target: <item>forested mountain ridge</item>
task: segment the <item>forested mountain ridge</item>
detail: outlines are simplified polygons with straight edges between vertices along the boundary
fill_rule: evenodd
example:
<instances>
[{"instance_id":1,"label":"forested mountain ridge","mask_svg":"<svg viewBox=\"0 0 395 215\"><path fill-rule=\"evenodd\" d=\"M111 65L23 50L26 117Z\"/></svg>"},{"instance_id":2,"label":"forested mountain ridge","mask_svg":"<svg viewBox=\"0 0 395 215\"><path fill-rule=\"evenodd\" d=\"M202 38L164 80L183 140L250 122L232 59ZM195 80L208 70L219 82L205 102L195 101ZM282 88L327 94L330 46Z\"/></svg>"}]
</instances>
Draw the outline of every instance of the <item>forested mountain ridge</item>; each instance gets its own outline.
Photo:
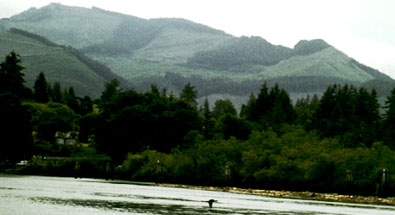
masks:
<instances>
[{"instance_id":1,"label":"forested mountain ridge","mask_svg":"<svg viewBox=\"0 0 395 215\"><path fill-rule=\"evenodd\" d=\"M103 65L89 58L74 48L56 44L45 38L19 29L12 28L7 32L0 32L0 54L5 55L8 51L13 50L21 54L22 64L26 69L24 72L27 85L32 87L36 78L40 72L44 71L48 74L48 78L51 83L60 82L65 88L75 86L77 95L82 96L87 96L98 97L104 88L104 84L109 81L115 79L119 79L125 88L130 87L129 82L112 73L110 69Z\"/></svg>"},{"instance_id":2,"label":"forested mountain ridge","mask_svg":"<svg viewBox=\"0 0 395 215\"><path fill-rule=\"evenodd\" d=\"M189 82L197 87L201 98L207 97L213 102L216 97L231 98L237 106L245 102L251 92L258 92L260 85L266 80L271 87L277 82L289 91L291 96L321 93L328 85L336 83L340 84L349 83L359 86L369 82L368 87L383 88L387 89L394 86L394 81L389 77L372 68L365 66L351 58L322 40L301 41L292 48L274 45L260 37L235 37L215 29L183 19L142 19L137 17L111 12L96 8L91 9L53 4L39 9L31 9L8 19L0 19L0 29L6 30L17 28L43 36L56 43L76 48L91 58L100 62L108 67L117 75L133 83L133 87L137 90L142 91L150 89L151 84L155 84L177 94ZM384 90L378 89L378 92L389 93Z\"/></svg>"}]
</instances>

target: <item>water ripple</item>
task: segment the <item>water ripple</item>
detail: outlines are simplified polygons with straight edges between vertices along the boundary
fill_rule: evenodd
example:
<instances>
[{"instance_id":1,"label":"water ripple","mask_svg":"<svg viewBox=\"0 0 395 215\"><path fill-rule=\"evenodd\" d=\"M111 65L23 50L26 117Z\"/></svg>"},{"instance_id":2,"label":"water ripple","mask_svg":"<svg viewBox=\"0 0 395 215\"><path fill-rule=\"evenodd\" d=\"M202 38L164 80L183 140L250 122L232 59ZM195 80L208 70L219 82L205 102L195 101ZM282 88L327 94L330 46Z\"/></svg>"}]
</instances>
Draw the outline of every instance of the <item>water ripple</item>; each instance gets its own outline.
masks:
<instances>
[{"instance_id":1,"label":"water ripple","mask_svg":"<svg viewBox=\"0 0 395 215\"><path fill-rule=\"evenodd\" d=\"M130 213L153 214L172 214L176 215L181 214L208 214L206 213L215 214L276 214L280 215L295 214L316 214L311 212L307 213L303 212L298 213L292 212L293 213L288 212L274 211L269 210L261 211L245 209L233 209L231 210L223 208L219 208L211 209L207 207L194 207L182 205L174 204L164 205L160 204L138 203L123 201L94 200L80 199L64 199L58 198L40 197L36 197L31 200L38 202L50 204L56 204L70 206L79 206L86 207L95 208L112 211L126 212Z\"/></svg>"}]
</instances>

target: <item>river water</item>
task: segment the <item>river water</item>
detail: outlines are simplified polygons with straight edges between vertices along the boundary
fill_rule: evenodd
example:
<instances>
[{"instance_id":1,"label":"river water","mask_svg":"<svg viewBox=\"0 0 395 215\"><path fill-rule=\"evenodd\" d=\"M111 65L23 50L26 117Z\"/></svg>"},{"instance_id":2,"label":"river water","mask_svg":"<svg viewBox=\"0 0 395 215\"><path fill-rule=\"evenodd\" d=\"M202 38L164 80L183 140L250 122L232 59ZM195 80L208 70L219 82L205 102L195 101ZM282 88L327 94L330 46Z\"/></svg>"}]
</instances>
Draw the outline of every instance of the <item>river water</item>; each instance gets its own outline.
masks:
<instances>
[{"instance_id":1,"label":"river water","mask_svg":"<svg viewBox=\"0 0 395 215\"><path fill-rule=\"evenodd\" d=\"M101 215L152 214L271 214L372 214L376 215L387 214L395 215L395 207L387 206L340 203L266 197L254 195L238 194L226 192L209 191L179 188L172 188L116 182L109 182L97 179L81 179L54 177L26 176L0 176L0 215L7 215ZM210 198L218 201L210 209L207 202Z\"/></svg>"}]
</instances>

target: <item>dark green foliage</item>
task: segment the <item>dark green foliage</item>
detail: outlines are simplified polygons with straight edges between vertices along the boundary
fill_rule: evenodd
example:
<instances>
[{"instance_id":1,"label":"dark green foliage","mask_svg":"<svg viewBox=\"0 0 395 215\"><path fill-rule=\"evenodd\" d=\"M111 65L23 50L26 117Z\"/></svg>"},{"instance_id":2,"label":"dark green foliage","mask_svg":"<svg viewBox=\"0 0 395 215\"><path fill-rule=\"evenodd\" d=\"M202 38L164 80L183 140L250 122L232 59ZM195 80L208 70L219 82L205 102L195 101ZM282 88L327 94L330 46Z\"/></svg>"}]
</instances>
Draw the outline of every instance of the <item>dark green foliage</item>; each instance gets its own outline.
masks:
<instances>
[{"instance_id":1,"label":"dark green foliage","mask_svg":"<svg viewBox=\"0 0 395 215\"><path fill-rule=\"evenodd\" d=\"M235 116L237 115L237 112L234 106L231 101L232 100L227 99L225 100L217 100L213 109L212 114L215 119L219 120L226 116L226 115Z\"/></svg>"},{"instance_id":2,"label":"dark green foliage","mask_svg":"<svg viewBox=\"0 0 395 215\"><path fill-rule=\"evenodd\" d=\"M33 94L35 101L42 103L46 103L49 101L50 97L51 89L49 84L46 80L45 76L43 72L41 72L35 81L33 89L34 89L34 94Z\"/></svg>"},{"instance_id":3,"label":"dark green foliage","mask_svg":"<svg viewBox=\"0 0 395 215\"><path fill-rule=\"evenodd\" d=\"M105 110L105 108L109 106L114 99L116 99L120 92L119 86L119 82L117 79L113 79L112 81L105 84L105 88L101 95L100 100L99 107L101 110Z\"/></svg>"},{"instance_id":4,"label":"dark green foliage","mask_svg":"<svg viewBox=\"0 0 395 215\"><path fill-rule=\"evenodd\" d=\"M5 61L0 64L0 135L2 139L2 148L0 151L0 161L10 161L15 162L22 159L30 159L32 151L32 128L30 123L31 115L27 110L26 106L22 105L22 99L25 99L31 96L31 90L25 87L23 78L24 74L21 72L24 68L20 65L21 61L18 54L13 51L5 57Z\"/></svg>"},{"instance_id":5,"label":"dark green foliage","mask_svg":"<svg viewBox=\"0 0 395 215\"><path fill-rule=\"evenodd\" d=\"M20 56L13 51L5 57L5 61L0 64L0 93L5 93L9 92L15 95L19 98L24 98L29 97L30 93L28 88L24 84L24 80L22 70L25 68L21 64Z\"/></svg>"},{"instance_id":6,"label":"dark green foliage","mask_svg":"<svg viewBox=\"0 0 395 215\"><path fill-rule=\"evenodd\" d=\"M63 103L64 101L63 95L61 91L61 86L59 82L55 82L53 85L51 94L52 98L52 101L58 103Z\"/></svg>"},{"instance_id":7,"label":"dark green foliage","mask_svg":"<svg viewBox=\"0 0 395 215\"><path fill-rule=\"evenodd\" d=\"M296 115L290 100L288 93L283 89L280 90L277 84L269 90L265 81L256 100L252 97L250 101L248 106L244 106L243 115L245 115L246 119L260 124L266 128L271 127L277 129L284 123L293 123L296 118Z\"/></svg>"},{"instance_id":8,"label":"dark green foliage","mask_svg":"<svg viewBox=\"0 0 395 215\"><path fill-rule=\"evenodd\" d=\"M103 126L98 128L96 135L96 140L99 150L109 155L113 160L113 161L118 163L123 160L127 152L136 152L141 150L147 142L143 142L145 137L149 134L150 129L148 120L150 114L147 109L140 105L135 105L132 107L126 107L115 113L111 118L107 120Z\"/></svg>"},{"instance_id":9,"label":"dark green foliage","mask_svg":"<svg viewBox=\"0 0 395 215\"><path fill-rule=\"evenodd\" d=\"M294 108L297 116L296 123L303 126L306 130L310 130L313 129L313 115L316 111L319 105L319 99L317 95L315 94L310 100L310 96L305 97L307 98L298 99L295 104Z\"/></svg>"},{"instance_id":10,"label":"dark green foliage","mask_svg":"<svg viewBox=\"0 0 395 215\"><path fill-rule=\"evenodd\" d=\"M194 90L195 86L193 86L189 83L188 83L181 92L180 95L180 99L184 100L185 101L193 106L197 107L197 103L198 104L196 100L198 95L198 93L195 89Z\"/></svg>"},{"instance_id":11,"label":"dark green foliage","mask_svg":"<svg viewBox=\"0 0 395 215\"><path fill-rule=\"evenodd\" d=\"M388 183L383 184L381 180L383 169L391 173L395 171L394 133L395 127L395 88L387 99L384 118L380 118L376 91L347 85L330 85L320 100L317 96L300 99L293 106L286 90L280 89L279 85L270 86L265 82L256 98L252 93L248 103L243 105L239 118L231 100L217 100L212 111L207 98L198 112L196 100L198 92L190 83L186 85L178 98L168 96L165 87L162 91L155 85L151 85L151 91L141 93L134 90L121 91L117 79L107 83L100 99L95 101L100 109L96 109L90 97L77 98L72 87L66 88L63 94L59 83L55 83L51 95L51 100L65 103L63 104L38 99L40 90L49 87L42 72L37 79L35 89L35 99L43 103L22 102L13 88L4 88L0 95L1 137L12 142L3 142L3 148L0 152L0 161L27 159L33 154L68 158L42 168L34 164L29 167L32 174L71 175L77 161L86 176L101 177L107 173L103 170L112 165L120 165L115 170L115 176L124 179L177 183L253 187L257 188L369 195L391 196L395 187L394 176L390 174ZM79 131L79 142L92 144L78 147L55 144L54 138L57 131ZM3 62L1 76L7 74ZM32 144L32 129L34 132L34 144Z\"/></svg>"},{"instance_id":12,"label":"dark green foliage","mask_svg":"<svg viewBox=\"0 0 395 215\"><path fill-rule=\"evenodd\" d=\"M369 93L366 89L362 88L358 91L355 87L346 85L342 87L334 85L329 87L321 99L317 110L314 114L313 119L314 128L318 130L323 137L333 137L338 136L342 138L342 142L347 147L355 147L361 144L372 144L377 137L376 136L379 120L379 106L376 93L374 90Z\"/></svg>"},{"instance_id":13,"label":"dark green foliage","mask_svg":"<svg viewBox=\"0 0 395 215\"><path fill-rule=\"evenodd\" d=\"M384 117L383 125L383 139L384 143L392 149L395 149L395 88L393 88L391 92L390 96L387 97L386 106L387 111Z\"/></svg>"},{"instance_id":14,"label":"dark green foliage","mask_svg":"<svg viewBox=\"0 0 395 215\"><path fill-rule=\"evenodd\" d=\"M380 115L379 110L380 106L378 102L377 94L374 88L370 93L364 88L360 88L356 96L355 107L354 113L356 118L355 123L356 127L354 133L358 135L356 135L354 141L362 143L369 146L379 138L377 136L379 127Z\"/></svg>"},{"instance_id":15,"label":"dark green foliage","mask_svg":"<svg viewBox=\"0 0 395 215\"><path fill-rule=\"evenodd\" d=\"M269 90L267 86L266 81L262 86L259 93L257 98L255 98L252 94L248 103L249 106L245 106L247 110L243 111L246 113L246 119L252 121L260 122L268 113L271 108L270 105L271 105L269 99Z\"/></svg>"},{"instance_id":16,"label":"dark green foliage","mask_svg":"<svg viewBox=\"0 0 395 215\"><path fill-rule=\"evenodd\" d=\"M247 104L243 104L241 108L240 115L242 118L246 118L246 119L250 118L255 110L254 105L255 107L256 101L256 96L252 93L251 93Z\"/></svg>"},{"instance_id":17,"label":"dark green foliage","mask_svg":"<svg viewBox=\"0 0 395 215\"><path fill-rule=\"evenodd\" d=\"M81 116L81 117L79 120L79 128L80 126L79 135L79 141L82 143L90 143L94 141L94 137L93 139L96 130L95 130L98 125L99 121L99 115L95 113L90 112L86 114Z\"/></svg>"},{"instance_id":18,"label":"dark green foliage","mask_svg":"<svg viewBox=\"0 0 395 215\"><path fill-rule=\"evenodd\" d=\"M79 107L79 111L78 113L82 115L85 115L91 113L93 110L93 103L92 99L88 96L83 97L85 98L79 99L80 102Z\"/></svg>"},{"instance_id":19,"label":"dark green foliage","mask_svg":"<svg viewBox=\"0 0 395 215\"><path fill-rule=\"evenodd\" d=\"M272 106L269 115L269 123L271 124L280 125L284 123L288 123L289 124L293 123L296 117L295 111L294 110L288 93L283 89L280 90L278 85L276 84L271 90L269 94L269 100L272 104L270 105Z\"/></svg>"},{"instance_id":20,"label":"dark green foliage","mask_svg":"<svg viewBox=\"0 0 395 215\"><path fill-rule=\"evenodd\" d=\"M375 143L371 148L343 149L336 139L321 139L312 132L307 132L298 127L283 127L282 136L270 130L252 133L247 141L239 141L233 138L226 140L210 140L196 143L194 147L184 150L165 154L150 150L128 155L120 170L132 180L154 181L160 176L162 182L215 185L225 185L226 180L229 186L235 186L256 187L266 189L271 189L320 192L330 192L365 195L375 194L377 185L381 184L382 169L385 168L390 172L394 171L394 164L395 152L379 143ZM387 183L388 195L393 195L394 182ZM348 173L353 177L351 182L345 181ZM230 172L229 177L224 176L227 165ZM160 172L159 167L157 160L160 160ZM352 189L347 188L352 185Z\"/></svg>"},{"instance_id":21,"label":"dark green foliage","mask_svg":"<svg viewBox=\"0 0 395 215\"><path fill-rule=\"evenodd\" d=\"M251 132L254 128L251 122L241 118L239 118L235 115L232 115L228 114L221 118L219 126L219 129L225 139L228 139L232 137L236 137L238 139L244 140L248 139L249 136Z\"/></svg>"},{"instance_id":22,"label":"dark green foliage","mask_svg":"<svg viewBox=\"0 0 395 215\"><path fill-rule=\"evenodd\" d=\"M190 131L201 129L200 117L196 108L192 106L184 100L160 96L158 90L153 87L153 91L143 94L131 90L122 92L103 107L104 112L101 115L102 119L96 133L96 139L98 146L101 151L109 154L115 162L121 162L124 158L127 152L137 152L149 147L164 152L168 152L173 148L178 147L183 148L184 138Z\"/></svg>"},{"instance_id":23,"label":"dark green foliage","mask_svg":"<svg viewBox=\"0 0 395 215\"><path fill-rule=\"evenodd\" d=\"M68 89L65 89L63 94L64 96L65 104L73 110L74 112L79 113L80 113L80 110L79 101L76 96L73 87L69 87Z\"/></svg>"},{"instance_id":24,"label":"dark green foliage","mask_svg":"<svg viewBox=\"0 0 395 215\"><path fill-rule=\"evenodd\" d=\"M206 98L204 103L203 106L200 111L203 119L203 132L205 139L210 139L213 137L215 128L215 122L213 118L213 115L210 109L209 103L207 98Z\"/></svg>"},{"instance_id":25,"label":"dark green foliage","mask_svg":"<svg viewBox=\"0 0 395 215\"><path fill-rule=\"evenodd\" d=\"M6 93L0 93L0 133L1 139L0 161L8 160L14 162L25 159L30 159L32 154L32 128L30 123L31 115L27 110L26 106L22 105L20 99L14 94L10 92Z\"/></svg>"},{"instance_id":26,"label":"dark green foliage","mask_svg":"<svg viewBox=\"0 0 395 215\"><path fill-rule=\"evenodd\" d=\"M57 131L68 132L73 130L78 131L78 125L76 124L78 117L71 108L63 104L55 103L42 104L36 103L25 103L29 107L29 111L32 115L31 123L33 130L37 132L37 137L46 141L53 143L55 139L55 134Z\"/></svg>"}]
</instances>

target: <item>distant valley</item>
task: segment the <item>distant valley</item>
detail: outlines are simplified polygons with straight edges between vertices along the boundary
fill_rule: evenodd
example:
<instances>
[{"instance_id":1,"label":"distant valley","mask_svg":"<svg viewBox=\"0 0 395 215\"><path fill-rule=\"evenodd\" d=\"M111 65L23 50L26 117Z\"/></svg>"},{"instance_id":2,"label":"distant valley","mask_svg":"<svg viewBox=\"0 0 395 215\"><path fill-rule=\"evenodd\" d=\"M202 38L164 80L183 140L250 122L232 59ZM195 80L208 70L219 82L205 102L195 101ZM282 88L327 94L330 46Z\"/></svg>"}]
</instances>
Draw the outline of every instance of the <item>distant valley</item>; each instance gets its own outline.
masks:
<instances>
[{"instance_id":1,"label":"distant valley","mask_svg":"<svg viewBox=\"0 0 395 215\"><path fill-rule=\"evenodd\" d=\"M370 88L376 88L380 96L385 96L395 84L390 77L374 69L361 64L322 40L300 41L293 49L274 45L260 37L235 37L215 29L183 19L152 19L148 20L94 8L90 9L52 4L39 9L33 8L9 19L0 19L0 53L3 57L13 49L22 56L27 81L30 86L40 71L45 72L50 82L60 81L63 86L75 86L77 94L98 97L103 89L104 83L115 78L121 80L123 89L134 88L140 91L148 90L153 83L160 88L165 87L176 96L188 82L197 87L201 100L207 97L212 102L220 98L229 98L238 106L247 101L249 94L257 92L265 80L269 86L278 83L289 92L294 99L309 94L322 93L329 84L337 83L342 84L347 83Z\"/></svg>"}]
</instances>

